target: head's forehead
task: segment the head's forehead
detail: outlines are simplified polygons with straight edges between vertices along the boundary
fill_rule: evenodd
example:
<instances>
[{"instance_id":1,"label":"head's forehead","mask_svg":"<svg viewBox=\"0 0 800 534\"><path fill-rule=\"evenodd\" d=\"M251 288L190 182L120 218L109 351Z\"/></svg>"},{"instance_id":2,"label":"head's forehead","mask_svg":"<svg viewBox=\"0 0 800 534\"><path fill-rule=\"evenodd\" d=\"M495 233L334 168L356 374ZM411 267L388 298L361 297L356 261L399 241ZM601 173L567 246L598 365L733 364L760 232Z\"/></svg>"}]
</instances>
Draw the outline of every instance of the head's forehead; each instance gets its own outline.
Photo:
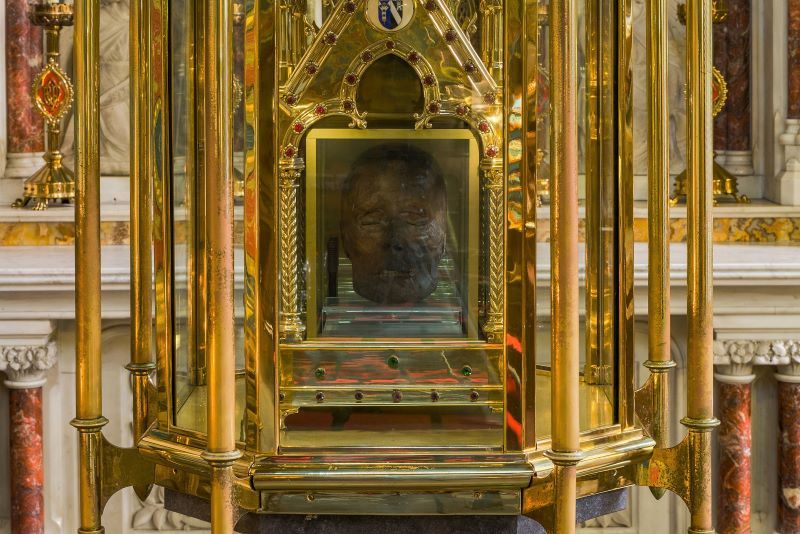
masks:
<instances>
[{"instance_id":1,"label":"head's forehead","mask_svg":"<svg viewBox=\"0 0 800 534\"><path fill-rule=\"evenodd\" d=\"M431 155L420 149L407 144L383 144L371 148L362 153L354 163L344 185L344 196L361 196L375 194L380 192L401 194L405 192L435 198L443 195L445 191L444 179L440 167Z\"/></svg>"}]
</instances>

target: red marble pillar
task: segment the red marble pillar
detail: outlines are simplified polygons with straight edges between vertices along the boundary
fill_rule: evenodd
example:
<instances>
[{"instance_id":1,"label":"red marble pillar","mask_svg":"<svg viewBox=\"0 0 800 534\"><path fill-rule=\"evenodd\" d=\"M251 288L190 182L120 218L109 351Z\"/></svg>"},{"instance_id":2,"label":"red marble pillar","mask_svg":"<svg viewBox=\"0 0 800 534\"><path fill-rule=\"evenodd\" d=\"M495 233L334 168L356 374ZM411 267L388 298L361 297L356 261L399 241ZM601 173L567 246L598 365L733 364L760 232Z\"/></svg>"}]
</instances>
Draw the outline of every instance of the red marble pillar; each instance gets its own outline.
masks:
<instances>
[{"instance_id":1,"label":"red marble pillar","mask_svg":"<svg viewBox=\"0 0 800 534\"><path fill-rule=\"evenodd\" d=\"M39 153L44 152L44 128L43 119L36 113L32 104L30 94L34 79L42 66L42 30L28 20L28 0L6 0L6 42L6 93L8 160L6 176L27 177L42 164Z\"/></svg>"},{"instance_id":2,"label":"red marble pillar","mask_svg":"<svg viewBox=\"0 0 800 534\"><path fill-rule=\"evenodd\" d=\"M718 431L719 469L718 479L719 483L717 515L717 527L720 533L731 534L749 533L751 516L750 507L751 485L751 442L752 438L751 419L751 385L754 375L717 375L719 419L721 423Z\"/></svg>"},{"instance_id":3,"label":"red marble pillar","mask_svg":"<svg viewBox=\"0 0 800 534\"><path fill-rule=\"evenodd\" d=\"M9 392L10 420L11 503L11 534L38 534L44 532L44 506L43 483L44 479L42 433L42 388L39 386L27 388L11 388Z\"/></svg>"},{"instance_id":4,"label":"red marble pillar","mask_svg":"<svg viewBox=\"0 0 800 534\"><path fill-rule=\"evenodd\" d=\"M788 40L787 44L788 48L788 109L787 118L792 119L800 119L800 0L788 0Z\"/></svg>"},{"instance_id":5,"label":"red marble pillar","mask_svg":"<svg viewBox=\"0 0 800 534\"><path fill-rule=\"evenodd\" d=\"M725 80L727 89L726 104L714 120L714 147L718 154L720 163L734 174L752 175L751 116L751 0L716 0L726 9L726 16L724 20L714 24L714 64Z\"/></svg>"},{"instance_id":6,"label":"red marble pillar","mask_svg":"<svg viewBox=\"0 0 800 534\"><path fill-rule=\"evenodd\" d=\"M780 491L779 506L779 519L778 532L785 533L795 533L800 532L800 376L782 375L776 375L778 380L779 408L779 487Z\"/></svg>"}]
</instances>

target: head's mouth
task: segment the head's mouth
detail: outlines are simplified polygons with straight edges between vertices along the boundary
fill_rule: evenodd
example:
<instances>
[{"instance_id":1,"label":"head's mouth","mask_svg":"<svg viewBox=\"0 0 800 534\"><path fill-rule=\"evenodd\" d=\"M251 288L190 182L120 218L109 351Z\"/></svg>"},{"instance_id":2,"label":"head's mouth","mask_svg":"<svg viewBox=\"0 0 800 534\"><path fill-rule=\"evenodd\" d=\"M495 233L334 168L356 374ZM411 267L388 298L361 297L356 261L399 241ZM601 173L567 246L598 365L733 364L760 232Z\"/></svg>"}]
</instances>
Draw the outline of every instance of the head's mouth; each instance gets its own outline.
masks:
<instances>
[{"instance_id":1,"label":"head's mouth","mask_svg":"<svg viewBox=\"0 0 800 534\"><path fill-rule=\"evenodd\" d=\"M386 281L397 280L412 279L416 277L416 273L415 270L391 270L387 269L378 273L379 278Z\"/></svg>"}]
</instances>

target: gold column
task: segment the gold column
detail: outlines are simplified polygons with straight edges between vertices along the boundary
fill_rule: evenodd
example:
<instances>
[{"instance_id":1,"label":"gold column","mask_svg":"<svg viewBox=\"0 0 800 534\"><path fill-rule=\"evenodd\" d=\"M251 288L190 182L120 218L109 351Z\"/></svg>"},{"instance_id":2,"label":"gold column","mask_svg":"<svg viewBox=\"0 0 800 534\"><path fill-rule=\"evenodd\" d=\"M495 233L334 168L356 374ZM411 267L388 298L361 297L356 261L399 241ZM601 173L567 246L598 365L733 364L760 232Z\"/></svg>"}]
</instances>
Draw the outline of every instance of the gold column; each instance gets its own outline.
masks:
<instances>
[{"instance_id":1,"label":"gold column","mask_svg":"<svg viewBox=\"0 0 800 534\"><path fill-rule=\"evenodd\" d=\"M280 164L279 197L280 215L280 240L279 251L281 271L280 292L280 318L279 333L280 341L291 342L301 342L306 330L301 311L299 279L300 273L299 231L298 224L298 194L304 163L301 158L284 158Z\"/></svg>"},{"instance_id":2,"label":"gold column","mask_svg":"<svg viewBox=\"0 0 800 534\"><path fill-rule=\"evenodd\" d=\"M669 130L667 72L668 60L667 3L661 0L648 0L646 4L647 60L648 69L647 84L648 106L648 322L649 357L644 365L650 370L653 390L650 409L653 415L650 432L658 447L663 448L667 446L668 432L669 370L677 364L671 360L670 347L670 315L669 300L670 296L669 233ZM664 490L654 488L653 493L658 497L662 496Z\"/></svg>"},{"instance_id":3,"label":"gold column","mask_svg":"<svg viewBox=\"0 0 800 534\"><path fill-rule=\"evenodd\" d=\"M504 173L499 160L492 160L487 158L482 164L482 169L488 208L486 214L489 221L489 276L488 305L483 331L488 343L504 343L504 315L505 303L504 278L505 274L504 235L505 230Z\"/></svg>"},{"instance_id":4,"label":"gold column","mask_svg":"<svg viewBox=\"0 0 800 534\"><path fill-rule=\"evenodd\" d=\"M207 402L208 435L207 450L202 454L211 467L211 521L213 534L233 533L235 510L233 487L233 463L240 455L235 442L235 366L234 351L233 220L232 87L232 39L233 27L231 3L206 0L203 20L206 43L203 53L206 95L204 102L205 119L203 129L206 148L204 155L205 165L205 196L207 200L205 217L207 284L205 288L207 296L207 361L208 365Z\"/></svg>"},{"instance_id":5,"label":"gold column","mask_svg":"<svg viewBox=\"0 0 800 534\"><path fill-rule=\"evenodd\" d=\"M100 486L102 437L101 430L107 421L102 415L101 376L100 224L99 136L99 3L92 0L76 0L74 4L75 16L74 46L76 91L75 124L76 155L75 233L76 273L75 277L76 311L76 418L71 422L79 431L79 451L80 533L102 533L101 518L102 511Z\"/></svg>"},{"instance_id":6,"label":"gold column","mask_svg":"<svg viewBox=\"0 0 800 534\"><path fill-rule=\"evenodd\" d=\"M133 401L133 426L134 444L142 437L148 426L148 376L156 368L152 358L152 278L151 215L150 206L152 197L147 173L149 158L147 152L149 147L148 94L147 82L149 69L148 36L149 0L133 0L130 5L130 48L131 119L130 205L131 245L131 362L125 367L131 372Z\"/></svg>"},{"instance_id":7,"label":"gold column","mask_svg":"<svg viewBox=\"0 0 800 534\"><path fill-rule=\"evenodd\" d=\"M503 5L501 1L495 0L481 0L479 7L482 19L481 46L481 55L484 62L493 78L498 84L502 84L503 54L504 47L503 38Z\"/></svg>"},{"instance_id":8,"label":"gold column","mask_svg":"<svg viewBox=\"0 0 800 534\"><path fill-rule=\"evenodd\" d=\"M552 87L551 167L551 306L552 326L551 343L553 384L551 393L553 412L552 448L546 454L554 462L555 514L554 530L560 533L575 532L576 512L576 464L581 458L579 436L579 343L578 231L577 78L577 19L576 0L550 0L550 39Z\"/></svg>"},{"instance_id":9,"label":"gold column","mask_svg":"<svg viewBox=\"0 0 800 534\"><path fill-rule=\"evenodd\" d=\"M692 0L687 3L687 99L688 103L687 162L688 188L687 195L688 303L687 307L688 337L687 416L681 421L688 429L690 485L689 495L691 518L690 533L713 532L711 498L710 431L719 423L713 416L713 344L712 275L713 262L711 237L713 196L712 187L713 172L712 121L712 66L711 62L712 42L712 0Z\"/></svg>"}]
</instances>

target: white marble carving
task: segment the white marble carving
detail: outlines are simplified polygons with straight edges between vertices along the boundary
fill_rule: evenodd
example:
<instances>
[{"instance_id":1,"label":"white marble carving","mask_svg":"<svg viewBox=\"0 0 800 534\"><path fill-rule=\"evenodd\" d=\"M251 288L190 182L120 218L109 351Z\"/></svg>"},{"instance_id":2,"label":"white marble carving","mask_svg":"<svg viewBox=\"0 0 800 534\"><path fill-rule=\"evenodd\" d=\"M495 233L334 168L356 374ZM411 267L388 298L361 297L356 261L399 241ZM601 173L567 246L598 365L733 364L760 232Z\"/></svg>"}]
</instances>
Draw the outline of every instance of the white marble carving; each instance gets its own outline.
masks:
<instances>
[{"instance_id":1,"label":"white marble carving","mask_svg":"<svg viewBox=\"0 0 800 534\"><path fill-rule=\"evenodd\" d=\"M800 340L747 340L733 339L735 340L714 341L714 365L779 365L800 364Z\"/></svg>"},{"instance_id":2,"label":"white marble carving","mask_svg":"<svg viewBox=\"0 0 800 534\"><path fill-rule=\"evenodd\" d=\"M780 135L778 140L784 151L785 168L779 177L780 197L781 204L786 205L800 206L800 119L787 119L784 133Z\"/></svg>"},{"instance_id":3,"label":"white marble carving","mask_svg":"<svg viewBox=\"0 0 800 534\"><path fill-rule=\"evenodd\" d=\"M100 103L100 169L102 175L123 176L129 175L130 150L130 110L129 37L129 12L130 0L100 0ZM74 117L71 116L65 129L62 149L67 165L74 169ZM71 63L72 47L71 39L66 38L62 40L62 49Z\"/></svg>"},{"instance_id":4,"label":"white marble carving","mask_svg":"<svg viewBox=\"0 0 800 534\"><path fill-rule=\"evenodd\" d=\"M141 531L145 532L183 531L197 531L208 532L210 528L209 523L174 512L166 510L164 506L164 489L156 485L146 500L141 502L141 508L134 513L131 522L132 529L137 532Z\"/></svg>"},{"instance_id":5,"label":"white marble carving","mask_svg":"<svg viewBox=\"0 0 800 534\"><path fill-rule=\"evenodd\" d=\"M14 384L24 384L28 387L35 387L44 382L44 373L56 363L56 347L54 341L42 346L0 346L0 371L5 372L9 379L6 384L10 382Z\"/></svg>"}]
</instances>

